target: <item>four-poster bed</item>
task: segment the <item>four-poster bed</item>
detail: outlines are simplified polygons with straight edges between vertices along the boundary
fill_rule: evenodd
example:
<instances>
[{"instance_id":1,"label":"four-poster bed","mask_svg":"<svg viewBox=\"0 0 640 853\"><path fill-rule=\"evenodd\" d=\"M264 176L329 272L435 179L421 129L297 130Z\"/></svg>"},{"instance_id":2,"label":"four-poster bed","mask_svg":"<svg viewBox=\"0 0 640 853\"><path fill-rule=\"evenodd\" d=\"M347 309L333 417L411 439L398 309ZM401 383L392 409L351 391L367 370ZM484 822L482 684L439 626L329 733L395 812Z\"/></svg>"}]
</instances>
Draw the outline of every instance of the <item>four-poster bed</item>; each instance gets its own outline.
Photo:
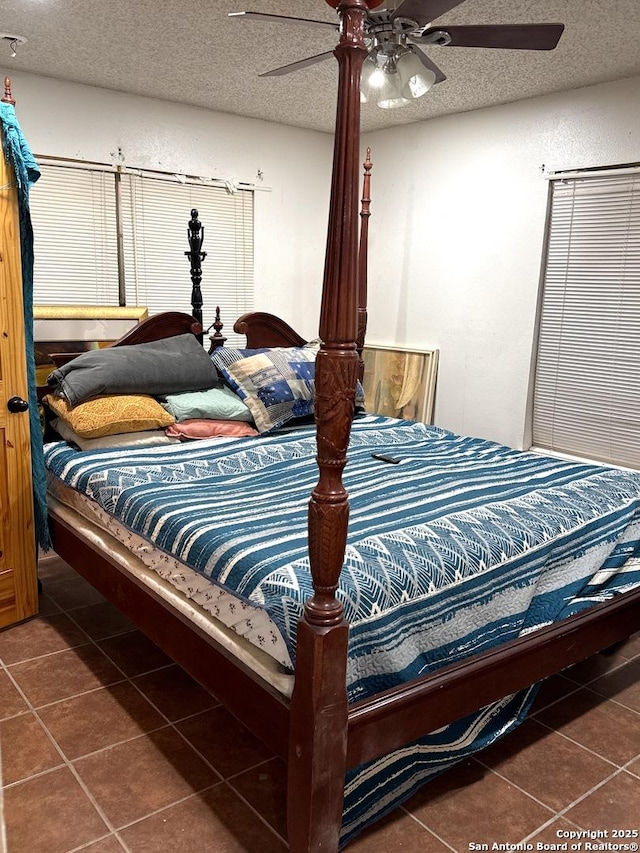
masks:
<instances>
[{"instance_id":1,"label":"four-poster bed","mask_svg":"<svg viewBox=\"0 0 640 853\"><path fill-rule=\"evenodd\" d=\"M368 7L364 0L345 0L337 6L343 24L336 54L339 64L338 104L327 252L320 324L321 343L315 366L315 435L319 476L308 506L308 551L312 591L304 602L303 615L295 631L295 672L284 687L267 660L233 644L223 630L213 633L176 601L168 602L158 585L126 568L130 555L125 545L96 526L81 530L71 509L55 499L51 502L50 521L55 550L181 664L288 763L288 841L293 852L338 850L342 819L345 776L357 768L534 683L632 634L639 626L640 585L551 625L538 618L536 630L515 632L507 641L484 647L480 653L448 658L454 661L424 675L412 671L408 680L348 696L347 685L355 682L348 656L349 628L344 615L344 597L337 595L346 553L352 558L348 539L350 502L342 478L349 446L369 457L366 433L378 431L374 418L352 432L359 349L367 322L363 301L358 308L358 295L364 295L366 278L357 271L366 264L366 240L358 249L359 71L364 56L363 19ZM235 330L246 334L248 348L304 346L304 339L279 319L260 313L240 317ZM201 332L191 318L177 314L156 318L136 328L121 344L134 344L186 331ZM439 430L426 434L417 428L427 455L429 442L442 445L454 440ZM75 465L68 449L52 450L50 465L58 454L62 468ZM627 536L625 556L638 561L637 533ZM487 464L505 464L516 455L494 460L492 447L482 447ZM365 236L368 211L368 186L365 181L362 226ZM634 476L614 475L633 492ZM414 467L416 499L420 490L418 469ZM411 477L402 486L410 496ZM545 477L536 467L531 476Z\"/></svg>"}]
</instances>

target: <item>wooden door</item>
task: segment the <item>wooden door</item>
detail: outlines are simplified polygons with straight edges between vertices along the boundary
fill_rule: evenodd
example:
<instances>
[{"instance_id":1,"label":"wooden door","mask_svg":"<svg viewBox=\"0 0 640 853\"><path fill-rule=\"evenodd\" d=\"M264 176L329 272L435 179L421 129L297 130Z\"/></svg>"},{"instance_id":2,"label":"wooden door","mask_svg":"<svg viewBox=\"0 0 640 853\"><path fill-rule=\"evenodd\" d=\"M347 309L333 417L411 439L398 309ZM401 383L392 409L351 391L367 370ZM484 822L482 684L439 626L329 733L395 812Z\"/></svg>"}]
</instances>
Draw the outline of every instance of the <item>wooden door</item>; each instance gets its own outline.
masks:
<instances>
[{"instance_id":1,"label":"wooden door","mask_svg":"<svg viewBox=\"0 0 640 853\"><path fill-rule=\"evenodd\" d=\"M35 614L38 607L30 442L29 414L22 404L28 397L26 371L20 243L17 195L13 170L0 155L0 628Z\"/></svg>"}]
</instances>

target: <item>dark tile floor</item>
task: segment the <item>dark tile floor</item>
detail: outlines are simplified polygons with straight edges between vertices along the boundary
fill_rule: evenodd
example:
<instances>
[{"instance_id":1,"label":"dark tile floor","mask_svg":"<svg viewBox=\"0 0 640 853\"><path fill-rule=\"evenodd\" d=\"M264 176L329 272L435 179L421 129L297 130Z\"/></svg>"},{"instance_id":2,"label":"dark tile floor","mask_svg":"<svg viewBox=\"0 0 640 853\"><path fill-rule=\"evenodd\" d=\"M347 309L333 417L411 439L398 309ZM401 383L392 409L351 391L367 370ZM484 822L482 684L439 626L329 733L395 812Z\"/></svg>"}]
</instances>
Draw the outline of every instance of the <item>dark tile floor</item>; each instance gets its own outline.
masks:
<instances>
[{"instance_id":1,"label":"dark tile floor","mask_svg":"<svg viewBox=\"0 0 640 853\"><path fill-rule=\"evenodd\" d=\"M39 617L0 633L0 737L4 807L4 839L9 853L161 853L269 853L285 850L284 766L257 740L54 554L40 561L44 589ZM437 853L473 850L473 844L518 843L548 845L564 841L557 833L581 830L605 830L624 829L640 829L640 634L612 655L600 655L549 680L542 688L532 715L516 732L483 753L445 773L349 845L349 853Z\"/></svg>"}]
</instances>

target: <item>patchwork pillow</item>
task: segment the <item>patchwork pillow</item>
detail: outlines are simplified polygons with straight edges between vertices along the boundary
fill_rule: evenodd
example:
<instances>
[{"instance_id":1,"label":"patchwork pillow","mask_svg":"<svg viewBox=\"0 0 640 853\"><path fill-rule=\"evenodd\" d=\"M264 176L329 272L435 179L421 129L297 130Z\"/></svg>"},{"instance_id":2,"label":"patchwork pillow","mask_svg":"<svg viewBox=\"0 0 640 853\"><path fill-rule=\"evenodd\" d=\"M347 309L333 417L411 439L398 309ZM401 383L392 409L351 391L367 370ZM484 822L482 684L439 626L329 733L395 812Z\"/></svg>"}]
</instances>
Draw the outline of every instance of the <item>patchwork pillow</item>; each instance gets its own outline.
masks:
<instances>
[{"instance_id":1,"label":"patchwork pillow","mask_svg":"<svg viewBox=\"0 0 640 853\"><path fill-rule=\"evenodd\" d=\"M210 356L218 370L231 387L246 404L260 433L270 432L295 418L307 416L314 412L314 386L316 346L297 348L278 348L247 350L220 347Z\"/></svg>"},{"instance_id":2,"label":"patchwork pillow","mask_svg":"<svg viewBox=\"0 0 640 853\"><path fill-rule=\"evenodd\" d=\"M160 399L161 404L179 423L189 419L210 419L230 421L252 421L252 414L241 398L228 387L222 387L201 391L170 395Z\"/></svg>"},{"instance_id":3,"label":"patchwork pillow","mask_svg":"<svg viewBox=\"0 0 640 853\"><path fill-rule=\"evenodd\" d=\"M174 423L174 417L169 413L152 397L145 395L113 395L98 397L80 404L72 408L65 399L48 394L43 400L57 416L66 423L82 438L97 438L109 435L164 428Z\"/></svg>"},{"instance_id":4,"label":"patchwork pillow","mask_svg":"<svg viewBox=\"0 0 640 853\"><path fill-rule=\"evenodd\" d=\"M167 436L183 440L203 439L217 437L236 437L255 436L259 433L248 424L240 421L232 420L197 419L186 419L175 424L166 429Z\"/></svg>"},{"instance_id":5,"label":"patchwork pillow","mask_svg":"<svg viewBox=\"0 0 640 853\"><path fill-rule=\"evenodd\" d=\"M82 437L60 418L56 418L50 423L53 428L63 439L76 445L83 451L109 448L153 446L179 443L180 438L167 435L163 429L149 430L130 433L123 433L88 439Z\"/></svg>"},{"instance_id":6,"label":"patchwork pillow","mask_svg":"<svg viewBox=\"0 0 640 853\"><path fill-rule=\"evenodd\" d=\"M301 348L239 349L221 347L215 350L211 357L223 379L244 401L251 412L257 428L262 433L271 431L294 419L314 415L315 377L315 360L321 342L315 341ZM364 406L364 392L359 381L356 388L356 408Z\"/></svg>"}]
</instances>

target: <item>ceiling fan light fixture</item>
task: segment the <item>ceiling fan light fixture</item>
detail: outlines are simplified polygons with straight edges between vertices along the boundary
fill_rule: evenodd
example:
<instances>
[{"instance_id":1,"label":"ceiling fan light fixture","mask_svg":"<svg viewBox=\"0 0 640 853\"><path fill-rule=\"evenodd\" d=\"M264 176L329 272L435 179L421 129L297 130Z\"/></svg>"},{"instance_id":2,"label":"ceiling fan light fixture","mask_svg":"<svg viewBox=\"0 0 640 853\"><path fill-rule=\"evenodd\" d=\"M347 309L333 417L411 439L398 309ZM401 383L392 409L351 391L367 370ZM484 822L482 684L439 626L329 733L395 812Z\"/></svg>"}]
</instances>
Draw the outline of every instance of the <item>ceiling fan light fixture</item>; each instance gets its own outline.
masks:
<instances>
[{"instance_id":1,"label":"ceiling fan light fixture","mask_svg":"<svg viewBox=\"0 0 640 853\"><path fill-rule=\"evenodd\" d=\"M382 67L384 56L377 51L372 51L365 59L362 67L361 86L361 102L364 103L371 101L375 101L380 90L384 82L384 74Z\"/></svg>"},{"instance_id":2,"label":"ceiling fan light fixture","mask_svg":"<svg viewBox=\"0 0 640 853\"><path fill-rule=\"evenodd\" d=\"M393 109L401 107L405 105L409 102L403 95L401 90L402 86L402 81L398 69L396 60L397 54L396 53L385 56L385 61L382 68L382 85L379 87L377 97L377 107L384 109Z\"/></svg>"},{"instance_id":3,"label":"ceiling fan light fixture","mask_svg":"<svg viewBox=\"0 0 640 853\"><path fill-rule=\"evenodd\" d=\"M399 76L396 72L392 78L387 80L378 95L377 106L383 109L395 109L407 105L411 101L402 95Z\"/></svg>"},{"instance_id":4,"label":"ceiling fan light fixture","mask_svg":"<svg viewBox=\"0 0 640 853\"><path fill-rule=\"evenodd\" d=\"M410 103L410 101L400 96L395 96L397 97L393 97L382 99L377 102L377 106L383 109L394 109L402 107Z\"/></svg>"},{"instance_id":5,"label":"ceiling fan light fixture","mask_svg":"<svg viewBox=\"0 0 640 853\"><path fill-rule=\"evenodd\" d=\"M361 86L361 102L365 103L371 101L375 102L381 109L392 109L406 105L409 101L401 92L402 82L398 69L395 55L378 50L368 55L363 64Z\"/></svg>"},{"instance_id":6,"label":"ceiling fan light fixture","mask_svg":"<svg viewBox=\"0 0 640 853\"><path fill-rule=\"evenodd\" d=\"M396 63L401 85L401 95L405 98L411 100L418 99L428 92L435 82L436 78L435 73L424 65L412 47L407 47L398 58Z\"/></svg>"}]
</instances>

